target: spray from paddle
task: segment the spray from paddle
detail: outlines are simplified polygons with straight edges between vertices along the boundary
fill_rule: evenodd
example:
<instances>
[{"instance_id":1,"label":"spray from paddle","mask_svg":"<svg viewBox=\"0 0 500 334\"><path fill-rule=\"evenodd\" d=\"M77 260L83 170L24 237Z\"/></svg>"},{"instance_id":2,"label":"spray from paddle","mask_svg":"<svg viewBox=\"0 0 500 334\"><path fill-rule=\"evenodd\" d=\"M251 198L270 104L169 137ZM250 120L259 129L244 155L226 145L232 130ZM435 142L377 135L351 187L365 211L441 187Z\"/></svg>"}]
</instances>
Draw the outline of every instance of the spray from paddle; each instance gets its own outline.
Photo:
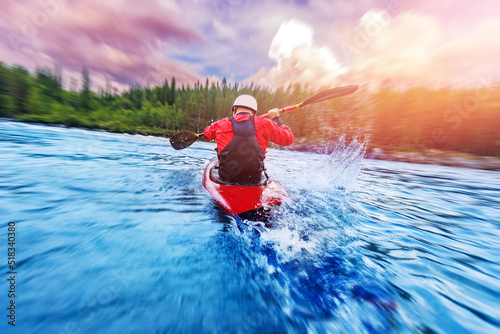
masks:
<instances>
[{"instance_id":1,"label":"spray from paddle","mask_svg":"<svg viewBox=\"0 0 500 334\"><path fill-rule=\"evenodd\" d=\"M352 212L356 202L356 187L366 147L365 143L354 140L349 141L341 137L334 147L324 147L330 154L320 154L297 152L285 152L278 150L269 150L268 172L286 187L294 201L285 202L273 212L273 228L267 228L258 222L246 221L242 224L234 221L233 229L235 236L257 267L265 268L269 278L285 296L283 306L290 315L303 319L314 319L309 325L311 329L320 330L327 324L350 331L364 331L368 328L375 328L380 332L388 332L384 324L399 321L397 314L398 305L394 302L395 295L387 281L377 275L366 259L360 255L359 218ZM348 312L354 308L364 310L366 317L362 319L352 317ZM351 321L334 323L339 314L345 314L341 318Z\"/></svg>"}]
</instances>

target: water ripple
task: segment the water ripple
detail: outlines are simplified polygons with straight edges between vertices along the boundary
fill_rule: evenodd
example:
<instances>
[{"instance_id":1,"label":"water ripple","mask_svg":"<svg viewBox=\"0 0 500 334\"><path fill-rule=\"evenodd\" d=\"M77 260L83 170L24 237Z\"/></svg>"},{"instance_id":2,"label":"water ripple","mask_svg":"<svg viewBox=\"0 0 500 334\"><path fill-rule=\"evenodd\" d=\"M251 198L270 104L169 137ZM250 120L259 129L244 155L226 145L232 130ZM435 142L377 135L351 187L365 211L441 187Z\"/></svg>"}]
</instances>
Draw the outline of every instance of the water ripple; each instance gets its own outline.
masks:
<instances>
[{"instance_id":1,"label":"water ripple","mask_svg":"<svg viewBox=\"0 0 500 334\"><path fill-rule=\"evenodd\" d=\"M214 144L200 142L185 150L175 152L164 138L137 136L0 121L0 213L4 219L0 224L0 238L7 239L7 221L16 221L18 234L19 309L23 311L18 323L20 332L185 332L392 333L429 333L500 332L500 173L459 168L363 160L364 145L340 143L332 155L270 150L266 161L269 173L287 188L294 200L274 211L275 227L270 229L257 222L238 223L223 213L210 199L201 186L202 169L215 155ZM6 263L0 263L0 270L7 272ZM5 279L0 290L8 291Z\"/></svg>"}]
</instances>

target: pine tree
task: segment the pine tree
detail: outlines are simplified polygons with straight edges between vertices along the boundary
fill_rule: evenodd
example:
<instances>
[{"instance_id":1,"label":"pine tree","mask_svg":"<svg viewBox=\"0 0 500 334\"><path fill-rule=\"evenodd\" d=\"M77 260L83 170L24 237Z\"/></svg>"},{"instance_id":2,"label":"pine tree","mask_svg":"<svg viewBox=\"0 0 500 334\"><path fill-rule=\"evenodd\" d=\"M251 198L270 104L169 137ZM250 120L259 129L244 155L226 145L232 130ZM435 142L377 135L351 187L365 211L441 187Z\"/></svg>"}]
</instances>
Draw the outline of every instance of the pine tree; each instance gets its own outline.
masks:
<instances>
[{"instance_id":1,"label":"pine tree","mask_svg":"<svg viewBox=\"0 0 500 334\"><path fill-rule=\"evenodd\" d=\"M84 66L83 65L82 72L82 89L80 93L80 107L85 110L88 111L90 110L91 101L91 94L90 89L91 83L89 73L89 69Z\"/></svg>"},{"instance_id":2,"label":"pine tree","mask_svg":"<svg viewBox=\"0 0 500 334\"><path fill-rule=\"evenodd\" d=\"M9 94L12 99L15 112L24 113L28 111L25 106L27 98L31 89L32 83L31 85L32 78L29 74L27 70L22 67L18 66L13 68L10 72L10 78L8 88Z\"/></svg>"},{"instance_id":3,"label":"pine tree","mask_svg":"<svg viewBox=\"0 0 500 334\"><path fill-rule=\"evenodd\" d=\"M175 102L175 97L176 99L175 92L176 88L174 87L176 86L175 77L172 77L170 89L167 96L167 101L168 105L172 106Z\"/></svg>"}]
</instances>

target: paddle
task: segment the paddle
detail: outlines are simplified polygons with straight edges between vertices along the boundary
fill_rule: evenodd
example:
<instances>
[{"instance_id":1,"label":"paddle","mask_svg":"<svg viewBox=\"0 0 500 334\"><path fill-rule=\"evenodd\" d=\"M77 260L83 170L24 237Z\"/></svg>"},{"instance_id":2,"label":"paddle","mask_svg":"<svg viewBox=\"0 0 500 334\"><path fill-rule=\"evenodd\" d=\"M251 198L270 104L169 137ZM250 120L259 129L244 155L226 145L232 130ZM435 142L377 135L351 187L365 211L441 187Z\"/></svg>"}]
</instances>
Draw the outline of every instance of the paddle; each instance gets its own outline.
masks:
<instances>
[{"instance_id":1,"label":"paddle","mask_svg":"<svg viewBox=\"0 0 500 334\"><path fill-rule=\"evenodd\" d=\"M358 85L349 85L351 86L338 87L327 90L317 94L303 102L299 104L279 109L279 113L281 113L296 109L308 105L320 102L350 94L354 92L358 89ZM203 136L203 133L199 134L196 134L192 132L181 132L176 134L170 138L170 142L173 148L177 150L183 149L188 147L194 143L195 141ZM261 116L263 117L267 117L267 114Z\"/></svg>"},{"instance_id":2,"label":"paddle","mask_svg":"<svg viewBox=\"0 0 500 334\"><path fill-rule=\"evenodd\" d=\"M171 145L174 149L179 150L186 148L193 144L195 141L203 136L203 133L199 134L196 134L192 132L180 132L171 137L170 140Z\"/></svg>"},{"instance_id":3,"label":"paddle","mask_svg":"<svg viewBox=\"0 0 500 334\"><path fill-rule=\"evenodd\" d=\"M283 108L279 109L278 112L281 113L285 112L306 106L312 104L324 101L354 93L358 88L357 84L348 86L332 88L317 94L303 102L299 104L290 106ZM268 115L266 114L261 117L267 117Z\"/></svg>"}]
</instances>

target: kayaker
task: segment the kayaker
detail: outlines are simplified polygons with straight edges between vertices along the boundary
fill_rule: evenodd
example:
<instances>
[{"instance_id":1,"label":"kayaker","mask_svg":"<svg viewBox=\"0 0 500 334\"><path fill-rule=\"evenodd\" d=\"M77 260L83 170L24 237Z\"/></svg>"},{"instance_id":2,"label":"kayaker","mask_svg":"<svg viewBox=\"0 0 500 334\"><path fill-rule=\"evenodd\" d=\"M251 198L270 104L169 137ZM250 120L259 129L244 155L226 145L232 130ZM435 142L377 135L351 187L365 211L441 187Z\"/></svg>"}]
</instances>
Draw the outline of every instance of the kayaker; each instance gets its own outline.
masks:
<instances>
[{"instance_id":1,"label":"kayaker","mask_svg":"<svg viewBox=\"0 0 500 334\"><path fill-rule=\"evenodd\" d=\"M265 174L264 161L266 149L270 141L279 145L287 146L293 144L293 135L289 128L284 125L279 117L278 109L272 109L268 111L268 118L257 116L257 101L251 95L240 95L235 100L232 107L233 116L218 121L207 127L204 131L204 137L209 140L216 140L219 164L219 176L224 182L248 185L252 185L265 183L266 178Z\"/></svg>"}]
</instances>

